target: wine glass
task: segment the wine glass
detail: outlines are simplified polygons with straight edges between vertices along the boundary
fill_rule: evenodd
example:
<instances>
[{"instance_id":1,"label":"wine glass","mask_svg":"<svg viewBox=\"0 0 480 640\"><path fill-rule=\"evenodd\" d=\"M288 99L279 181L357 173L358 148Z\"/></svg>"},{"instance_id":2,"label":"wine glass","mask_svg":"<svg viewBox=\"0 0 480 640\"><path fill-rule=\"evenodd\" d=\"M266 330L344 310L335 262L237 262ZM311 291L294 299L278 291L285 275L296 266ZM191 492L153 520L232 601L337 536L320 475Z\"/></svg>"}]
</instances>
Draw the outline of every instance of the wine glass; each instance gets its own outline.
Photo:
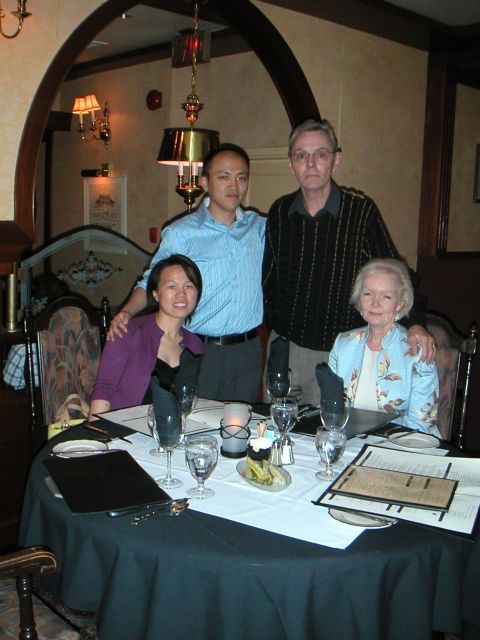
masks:
<instances>
[{"instance_id":1,"label":"wine glass","mask_svg":"<svg viewBox=\"0 0 480 640\"><path fill-rule=\"evenodd\" d=\"M287 432L292 429L296 421L298 414L298 404L295 398L290 397L276 398L271 404L271 414L272 422L276 430L279 434L279 439L282 445L288 443L288 439Z\"/></svg>"},{"instance_id":2,"label":"wine glass","mask_svg":"<svg viewBox=\"0 0 480 640\"><path fill-rule=\"evenodd\" d=\"M320 415L323 426L328 430L344 429L350 416L351 403L350 399L341 397L343 398L336 400L329 400L321 398L320 405Z\"/></svg>"},{"instance_id":3,"label":"wine glass","mask_svg":"<svg viewBox=\"0 0 480 640\"><path fill-rule=\"evenodd\" d=\"M274 371L267 371L266 378L266 382L267 390L272 400L285 397L288 395L290 388L290 371L286 372Z\"/></svg>"},{"instance_id":4,"label":"wine glass","mask_svg":"<svg viewBox=\"0 0 480 640\"><path fill-rule=\"evenodd\" d=\"M171 459L173 450L177 445L179 441L181 432L181 419L178 413L168 415L155 414L155 425L153 428L154 433L157 432L156 441L165 449L167 456L167 471L165 476L160 478L156 479L157 484L162 487L169 488L182 486L183 482L171 476Z\"/></svg>"},{"instance_id":5,"label":"wine glass","mask_svg":"<svg viewBox=\"0 0 480 640\"><path fill-rule=\"evenodd\" d=\"M331 480L338 476L338 472L334 470L333 465L339 461L343 454L345 449L347 438L346 433L344 428L327 429L321 426L317 430L315 440L315 445L320 458L325 464L325 469L316 473L315 477L322 480Z\"/></svg>"},{"instance_id":6,"label":"wine glass","mask_svg":"<svg viewBox=\"0 0 480 640\"><path fill-rule=\"evenodd\" d=\"M176 397L180 405L182 416L182 427L179 445L179 448L184 448L184 444L186 429L186 423L187 415L192 411L197 399L197 389L195 384L174 384L172 386L172 391Z\"/></svg>"},{"instance_id":7,"label":"wine glass","mask_svg":"<svg viewBox=\"0 0 480 640\"><path fill-rule=\"evenodd\" d=\"M189 436L185 442L185 459L190 472L197 482L197 486L186 491L188 497L203 499L214 496L215 492L211 489L204 486L205 481L209 478L217 464L218 456L218 447L217 440L211 436Z\"/></svg>"},{"instance_id":8,"label":"wine glass","mask_svg":"<svg viewBox=\"0 0 480 640\"><path fill-rule=\"evenodd\" d=\"M157 445L157 447L150 450L149 454L153 456L158 456L164 454L165 450L160 443L157 430L156 429L156 423L155 418L154 405L153 404L148 407L147 420L147 425L151 430L155 441Z\"/></svg>"}]
</instances>

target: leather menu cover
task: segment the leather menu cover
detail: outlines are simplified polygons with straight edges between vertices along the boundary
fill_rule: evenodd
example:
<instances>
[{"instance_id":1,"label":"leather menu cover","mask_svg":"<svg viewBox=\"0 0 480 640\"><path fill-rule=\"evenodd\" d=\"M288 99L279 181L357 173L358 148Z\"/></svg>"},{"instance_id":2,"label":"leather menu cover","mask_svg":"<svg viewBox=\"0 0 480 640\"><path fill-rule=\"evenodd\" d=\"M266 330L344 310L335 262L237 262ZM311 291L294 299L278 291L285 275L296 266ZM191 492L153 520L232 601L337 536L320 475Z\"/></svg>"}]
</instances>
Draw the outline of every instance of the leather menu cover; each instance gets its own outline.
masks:
<instances>
[{"instance_id":1,"label":"leather menu cover","mask_svg":"<svg viewBox=\"0 0 480 640\"><path fill-rule=\"evenodd\" d=\"M66 502L73 513L87 513L102 512L135 506L171 498L168 494L159 487L152 477L147 474L127 451L117 450L99 454L73 458L52 457L45 459L44 463Z\"/></svg>"}]
</instances>

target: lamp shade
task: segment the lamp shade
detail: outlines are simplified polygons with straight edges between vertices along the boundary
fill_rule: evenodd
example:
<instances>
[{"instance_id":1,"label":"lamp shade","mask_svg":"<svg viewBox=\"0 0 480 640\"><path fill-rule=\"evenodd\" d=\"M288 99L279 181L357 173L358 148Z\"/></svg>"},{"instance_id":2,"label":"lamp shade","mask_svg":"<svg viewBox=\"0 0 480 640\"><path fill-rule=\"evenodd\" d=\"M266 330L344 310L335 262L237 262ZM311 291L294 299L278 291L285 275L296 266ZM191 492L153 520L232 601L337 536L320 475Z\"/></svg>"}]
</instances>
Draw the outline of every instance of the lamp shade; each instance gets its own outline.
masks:
<instances>
[{"instance_id":1,"label":"lamp shade","mask_svg":"<svg viewBox=\"0 0 480 640\"><path fill-rule=\"evenodd\" d=\"M181 162L195 162L202 164L204 158L210 151L219 147L220 143L218 131L203 129L179 128L169 128L164 130L164 136L157 159L158 164L175 165Z\"/></svg>"},{"instance_id":2,"label":"lamp shade","mask_svg":"<svg viewBox=\"0 0 480 640\"><path fill-rule=\"evenodd\" d=\"M85 102L85 98L83 97L76 97L74 101L74 104L72 109L72 113L80 115L86 112Z\"/></svg>"},{"instance_id":3,"label":"lamp shade","mask_svg":"<svg viewBox=\"0 0 480 640\"><path fill-rule=\"evenodd\" d=\"M100 109L100 106L95 95L96 94L90 94L85 97L85 107L87 111L95 111Z\"/></svg>"}]
</instances>

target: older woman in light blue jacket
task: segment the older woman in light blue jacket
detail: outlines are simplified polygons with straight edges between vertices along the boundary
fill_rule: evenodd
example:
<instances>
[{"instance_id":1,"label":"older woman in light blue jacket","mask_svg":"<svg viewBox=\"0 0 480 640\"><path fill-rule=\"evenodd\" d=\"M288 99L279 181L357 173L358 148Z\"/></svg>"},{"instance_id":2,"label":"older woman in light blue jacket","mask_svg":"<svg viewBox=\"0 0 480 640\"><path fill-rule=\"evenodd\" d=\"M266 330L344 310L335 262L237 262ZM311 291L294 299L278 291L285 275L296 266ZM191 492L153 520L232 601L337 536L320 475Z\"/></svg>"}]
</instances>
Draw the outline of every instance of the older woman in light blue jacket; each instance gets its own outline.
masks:
<instances>
[{"instance_id":1,"label":"older woman in light blue jacket","mask_svg":"<svg viewBox=\"0 0 480 640\"><path fill-rule=\"evenodd\" d=\"M391 259L375 259L366 264L357 275L350 302L361 314L368 326L341 333L337 337L329 358L329 367L343 379L347 396L351 398L354 407L400 414L393 422L421 431L439 435L436 423L439 391L437 371L434 363L428 364L422 361L421 348L414 356L407 341L407 330L398 324L398 320L409 313L413 303L413 289L406 265L402 261Z\"/></svg>"}]
</instances>

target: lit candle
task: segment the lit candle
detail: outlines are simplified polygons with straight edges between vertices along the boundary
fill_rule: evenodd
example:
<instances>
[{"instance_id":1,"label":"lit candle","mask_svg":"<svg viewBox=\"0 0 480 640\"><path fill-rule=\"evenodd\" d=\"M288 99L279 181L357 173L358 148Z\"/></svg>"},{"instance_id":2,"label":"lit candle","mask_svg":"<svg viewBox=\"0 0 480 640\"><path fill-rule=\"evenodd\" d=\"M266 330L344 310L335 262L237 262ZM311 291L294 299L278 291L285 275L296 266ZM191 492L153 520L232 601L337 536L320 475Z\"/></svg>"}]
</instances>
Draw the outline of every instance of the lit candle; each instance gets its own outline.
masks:
<instances>
[{"instance_id":1,"label":"lit candle","mask_svg":"<svg viewBox=\"0 0 480 640\"><path fill-rule=\"evenodd\" d=\"M198 162L193 162L192 165L192 175L194 176L198 176Z\"/></svg>"},{"instance_id":2,"label":"lit candle","mask_svg":"<svg viewBox=\"0 0 480 640\"><path fill-rule=\"evenodd\" d=\"M179 162L178 165L178 176L183 177L184 173L184 169L183 162Z\"/></svg>"},{"instance_id":3,"label":"lit candle","mask_svg":"<svg viewBox=\"0 0 480 640\"><path fill-rule=\"evenodd\" d=\"M225 403L224 408L224 414L221 431L222 442L221 453L227 457L243 457L246 453L247 443L250 436L250 431L247 425L251 416L248 405L240 403Z\"/></svg>"}]
</instances>

